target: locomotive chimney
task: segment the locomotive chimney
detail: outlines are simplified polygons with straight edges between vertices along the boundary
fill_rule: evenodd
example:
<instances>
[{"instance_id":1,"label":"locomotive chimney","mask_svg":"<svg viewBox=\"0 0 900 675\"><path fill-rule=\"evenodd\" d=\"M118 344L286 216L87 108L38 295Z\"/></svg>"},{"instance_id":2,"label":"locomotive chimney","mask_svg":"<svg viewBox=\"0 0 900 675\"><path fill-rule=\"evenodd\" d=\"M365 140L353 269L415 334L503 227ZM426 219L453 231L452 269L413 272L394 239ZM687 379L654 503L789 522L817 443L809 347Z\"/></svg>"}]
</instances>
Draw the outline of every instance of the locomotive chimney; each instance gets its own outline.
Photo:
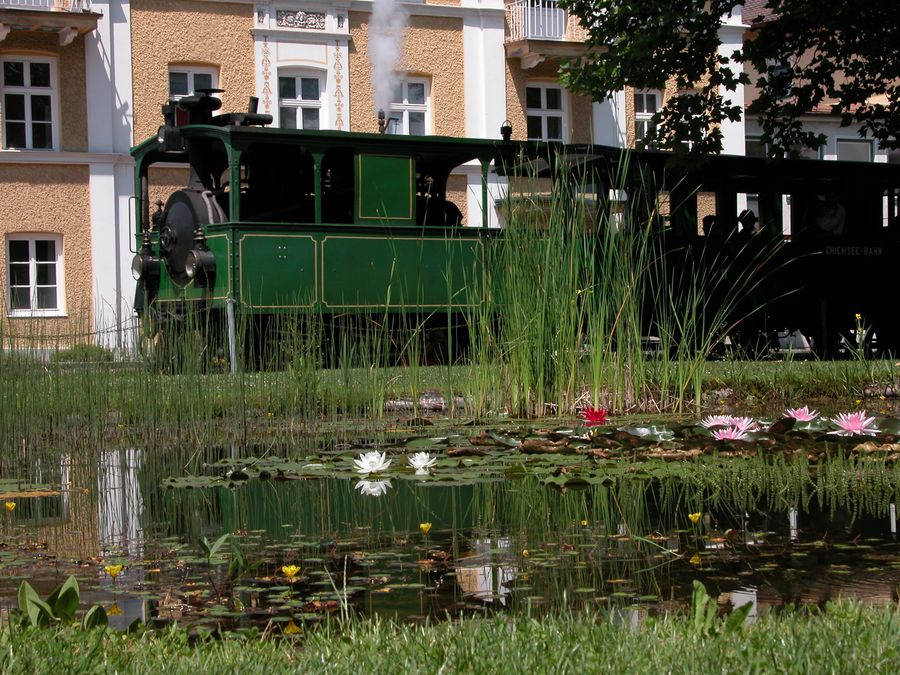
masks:
<instances>
[{"instance_id":1,"label":"locomotive chimney","mask_svg":"<svg viewBox=\"0 0 900 675\"><path fill-rule=\"evenodd\" d=\"M259 111L258 110L259 98L255 96L250 96L249 99L248 109L248 113L255 114Z\"/></svg>"},{"instance_id":2,"label":"locomotive chimney","mask_svg":"<svg viewBox=\"0 0 900 675\"><path fill-rule=\"evenodd\" d=\"M378 128L378 132L382 134L386 132L387 125L387 121L385 113L383 109L379 109L377 118Z\"/></svg>"}]
</instances>

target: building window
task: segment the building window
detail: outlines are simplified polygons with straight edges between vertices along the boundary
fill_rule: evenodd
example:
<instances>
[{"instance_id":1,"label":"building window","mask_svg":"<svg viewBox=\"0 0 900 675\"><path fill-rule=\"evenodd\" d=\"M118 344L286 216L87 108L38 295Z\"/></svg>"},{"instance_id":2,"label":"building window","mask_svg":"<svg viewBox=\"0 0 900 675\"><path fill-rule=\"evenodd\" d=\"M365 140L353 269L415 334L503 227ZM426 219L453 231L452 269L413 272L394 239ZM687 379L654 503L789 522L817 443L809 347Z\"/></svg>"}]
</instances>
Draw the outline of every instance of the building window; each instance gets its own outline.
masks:
<instances>
[{"instance_id":1,"label":"building window","mask_svg":"<svg viewBox=\"0 0 900 675\"><path fill-rule=\"evenodd\" d=\"M57 142L54 122L57 108L55 62L46 58L11 57L2 59L2 92L3 148L8 149L55 149Z\"/></svg>"},{"instance_id":2,"label":"building window","mask_svg":"<svg viewBox=\"0 0 900 675\"><path fill-rule=\"evenodd\" d=\"M387 133L391 134L414 135L424 135L430 133L430 123L429 114L430 94L427 80L411 78L403 81L395 87L388 117Z\"/></svg>"},{"instance_id":3,"label":"building window","mask_svg":"<svg viewBox=\"0 0 900 675\"><path fill-rule=\"evenodd\" d=\"M218 88L218 74L216 69L196 67L172 66L169 70L169 99L177 100L185 96L191 95L200 90Z\"/></svg>"},{"instance_id":4,"label":"building window","mask_svg":"<svg viewBox=\"0 0 900 675\"><path fill-rule=\"evenodd\" d=\"M848 161L871 162L873 159L873 147L871 141L863 140L846 140L840 139L836 141L837 153L837 159L840 161Z\"/></svg>"},{"instance_id":5,"label":"building window","mask_svg":"<svg viewBox=\"0 0 900 675\"><path fill-rule=\"evenodd\" d=\"M324 97L324 89L322 77L309 74L296 75L279 75L278 81L279 87L279 125L283 128L317 130L322 128L322 113Z\"/></svg>"},{"instance_id":6,"label":"building window","mask_svg":"<svg viewBox=\"0 0 900 675\"><path fill-rule=\"evenodd\" d=\"M63 313L62 292L62 238L57 235L7 235L7 251L8 307L10 315L38 316L43 315L58 315Z\"/></svg>"},{"instance_id":7,"label":"building window","mask_svg":"<svg viewBox=\"0 0 900 675\"><path fill-rule=\"evenodd\" d=\"M635 143L643 141L649 134L655 130L655 124L652 118L660 109L662 97L660 92L656 91L634 91Z\"/></svg>"},{"instance_id":8,"label":"building window","mask_svg":"<svg viewBox=\"0 0 900 675\"><path fill-rule=\"evenodd\" d=\"M533 84L526 87L526 104L527 134L529 140L562 141L566 136L566 99L564 90L558 86Z\"/></svg>"}]
</instances>

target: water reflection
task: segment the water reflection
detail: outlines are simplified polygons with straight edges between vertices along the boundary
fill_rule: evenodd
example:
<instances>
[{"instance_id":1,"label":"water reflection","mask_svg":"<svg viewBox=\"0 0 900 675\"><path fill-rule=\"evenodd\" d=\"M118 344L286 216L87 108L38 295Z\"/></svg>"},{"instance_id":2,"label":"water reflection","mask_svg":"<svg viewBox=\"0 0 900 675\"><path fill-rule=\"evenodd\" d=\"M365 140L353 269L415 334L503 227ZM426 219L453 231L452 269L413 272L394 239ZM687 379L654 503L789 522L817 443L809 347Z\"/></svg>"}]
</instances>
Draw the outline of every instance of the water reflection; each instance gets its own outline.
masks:
<instances>
[{"instance_id":1,"label":"water reflection","mask_svg":"<svg viewBox=\"0 0 900 675\"><path fill-rule=\"evenodd\" d=\"M848 504L844 493L825 490L787 506L775 500L784 488L775 481L713 500L688 481L633 478L566 491L553 490L532 477L490 483L438 484L417 477L386 479L241 480L230 487L165 489L163 478L184 472L185 456L131 448L100 451L93 460L75 462L68 454L34 463L34 475L60 488L56 494L20 500L15 520L2 525L7 548L0 552L6 575L0 582L0 607L13 605L19 578L29 578L44 596L70 573L78 574L85 602L119 608L110 621L123 628L136 618L153 621L264 623L274 618L321 617L347 600L356 611L406 617L442 617L460 612L612 607L619 620L631 625L656 612L689 602L692 581L699 578L723 605L753 604L751 618L786 604L813 603L849 596L875 602L896 601L900 571L895 502L864 498ZM212 539L228 531L248 564L238 573L229 573L232 549L207 565L196 544L203 535ZM301 566L303 580L287 586L279 571L285 563ZM695 526L687 521L685 504L705 504L702 520ZM202 461L241 454L232 446L207 452ZM102 568L111 559L127 564L115 581ZM434 523L429 533L418 530L422 522Z\"/></svg>"}]
</instances>

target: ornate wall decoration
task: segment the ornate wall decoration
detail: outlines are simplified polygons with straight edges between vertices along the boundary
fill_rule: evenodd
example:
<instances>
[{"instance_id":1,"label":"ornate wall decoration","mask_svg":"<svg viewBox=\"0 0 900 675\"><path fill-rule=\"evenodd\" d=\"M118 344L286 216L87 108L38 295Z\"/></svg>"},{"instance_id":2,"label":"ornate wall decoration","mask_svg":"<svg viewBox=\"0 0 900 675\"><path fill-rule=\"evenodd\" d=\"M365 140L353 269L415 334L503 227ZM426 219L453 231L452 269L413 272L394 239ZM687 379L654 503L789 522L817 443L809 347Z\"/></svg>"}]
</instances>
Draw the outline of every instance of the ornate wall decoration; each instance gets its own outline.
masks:
<instances>
[{"instance_id":1,"label":"ornate wall decoration","mask_svg":"<svg viewBox=\"0 0 900 675\"><path fill-rule=\"evenodd\" d=\"M335 94L334 92L335 104L335 130L343 130L344 125L343 118L343 92L342 88L343 70L340 41L336 40L335 43L333 72L334 70Z\"/></svg>"},{"instance_id":2,"label":"ornate wall decoration","mask_svg":"<svg viewBox=\"0 0 900 675\"><path fill-rule=\"evenodd\" d=\"M276 10L276 26L284 28L309 29L316 30L324 30L326 26L325 22L326 18L325 13L306 12L301 10L294 11L280 10Z\"/></svg>"},{"instance_id":3,"label":"ornate wall decoration","mask_svg":"<svg viewBox=\"0 0 900 675\"><path fill-rule=\"evenodd\" d=\"M262 64L263 84L262 89L264 113L269 114L271 111L271 86L270 82L271 70L271 66L270 49L267 35L263 40L261 66Z\"/></svg>"}]
</instances>

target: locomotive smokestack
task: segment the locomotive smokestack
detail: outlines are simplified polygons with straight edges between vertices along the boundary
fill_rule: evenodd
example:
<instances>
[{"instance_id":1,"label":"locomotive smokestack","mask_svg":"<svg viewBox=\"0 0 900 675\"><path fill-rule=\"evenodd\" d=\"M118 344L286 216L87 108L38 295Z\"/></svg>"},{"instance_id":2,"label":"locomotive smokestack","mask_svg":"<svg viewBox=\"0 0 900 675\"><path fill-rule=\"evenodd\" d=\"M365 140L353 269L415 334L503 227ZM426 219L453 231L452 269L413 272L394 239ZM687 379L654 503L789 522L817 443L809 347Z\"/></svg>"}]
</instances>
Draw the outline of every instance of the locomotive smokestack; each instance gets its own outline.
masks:
<instances>
[{"instance_id":1,"label":"locomotive smokestack","mask_svg":"<svg viewBox=\"0 0 900 675\"><path fill-rule=\"evenodd\" d=\"M384 134L386 130L387 126L387 121L385 113L383 109L379 109L377 118L378 122L378 133Z\"/></svg>"},{"instance_id":2,"label":"locomotive smokestack","mask_svg":"<svg viewBox=\"0 0 900 675\"><path fill-rule=\"evenodd\" d=\"M255 96L250 96L248 106L248 113L255 114L259 111L258 110L259 98Z\"/></svg>"}]
</instances>

